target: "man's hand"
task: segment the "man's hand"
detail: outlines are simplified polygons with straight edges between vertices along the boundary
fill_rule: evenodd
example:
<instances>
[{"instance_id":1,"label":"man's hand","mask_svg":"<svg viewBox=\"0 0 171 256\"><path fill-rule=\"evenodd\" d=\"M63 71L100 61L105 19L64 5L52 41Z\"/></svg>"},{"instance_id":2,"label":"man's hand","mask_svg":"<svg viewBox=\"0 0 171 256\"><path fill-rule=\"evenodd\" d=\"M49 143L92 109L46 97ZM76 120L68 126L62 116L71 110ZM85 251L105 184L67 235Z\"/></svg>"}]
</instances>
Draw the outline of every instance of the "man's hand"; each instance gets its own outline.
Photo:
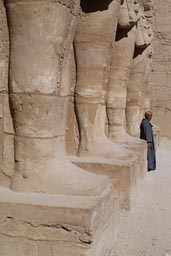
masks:
<instances>
[{"instance_id":1,"label":"man's hand","mask_svg":"<svg viewBox=\"0 0 171 256\"><path fill-rule=\"evenodd\" d=\"M151 144L153 143L148 142L147 145L148 149L152 148L151 147Z\"/></svg>"}]
</instances>

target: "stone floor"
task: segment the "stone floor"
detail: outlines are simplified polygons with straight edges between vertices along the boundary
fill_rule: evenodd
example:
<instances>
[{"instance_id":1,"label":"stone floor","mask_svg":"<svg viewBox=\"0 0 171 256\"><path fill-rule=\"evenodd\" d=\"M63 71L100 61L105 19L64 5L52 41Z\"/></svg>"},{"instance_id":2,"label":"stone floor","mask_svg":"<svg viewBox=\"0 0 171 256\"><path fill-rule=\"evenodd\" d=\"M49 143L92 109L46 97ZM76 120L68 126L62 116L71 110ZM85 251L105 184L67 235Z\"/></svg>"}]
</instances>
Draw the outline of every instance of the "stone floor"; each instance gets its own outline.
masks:
<instances>
[{"instance_id":1,"label":"stone floor","mask_svg":"<svg viewBox=\"0 0 171 256\"><path fill-rule=\"evenodd\" d=\"M157 171L148 173L147 174L144 180L140 185L140 186L134 207L131 212L127 212L122 214L120 225L120 230L117 241L113 248L111 256L171 256L171 141L164 140L161 144L157 152Z\"/></svg>"}]
</instances>

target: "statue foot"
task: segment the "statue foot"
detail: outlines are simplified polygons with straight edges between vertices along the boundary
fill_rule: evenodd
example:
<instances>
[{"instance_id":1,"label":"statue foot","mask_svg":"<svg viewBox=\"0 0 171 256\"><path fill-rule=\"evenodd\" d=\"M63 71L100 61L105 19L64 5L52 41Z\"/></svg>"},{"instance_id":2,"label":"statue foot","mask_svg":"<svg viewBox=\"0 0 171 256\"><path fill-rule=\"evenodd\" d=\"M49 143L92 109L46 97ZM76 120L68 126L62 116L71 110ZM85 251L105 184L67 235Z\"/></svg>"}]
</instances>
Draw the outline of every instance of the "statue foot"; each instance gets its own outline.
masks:
<instances>
[{"instance_id":1,"label":"statue foot","mask_svg":"<svg viewBox=\"0 0 171 256\"><path fill-rule=\"evenodd\" d=\"M126 139L127 139L126 143L129 145L135 145L144 146L145 145L146 147L146 141L143 140L136 137L132 136L128 134L127 133Z\"/></svg>"},{"instance_id":2,"label":"statue foot","mask_svg":"<svg viewBox=\"0 0 171 256\"><path fill-rule=\"evenodd\" d=\"M58 160L53 160L55 159L34 162L32 161L26 161L17 163L17 171L12 179L12 183L11 187L13 191L32 192L44 193L53 194L61 194L85 196L96 196L101 194L105 190L107 186L109 181L107 176L95 174L91 173L80 168L71 163L65 158Z\"/></svg>"},{"instance_id":3,"label":"statue foot","mask_svg":"<svg viewBox=\"0 0 171 256\"><path fill-rule=\"evenodd\" d=\"M123 144L132 145L136 145L143 146L147 144L143 141L145 140L142 140L136 137L130 135L124 131L120 131L122 132L117 132L111 133L109 137L110 137L111 141L113 141L114 143Z\"/></svg>"},{"instance_id":4,"label":"statue foot","mask_svg":"<svg viewBox=\"0 0 171 256\"><path fill-rule=\"evenodd\" d=\"M79 153L78 155L82 157L100 157L113 159L120 160L135 160L135 153L132 151L127 149L122 146L112 142L107 137L100 140L99 139L96 141L91 143L91 144L88 149L86 149L80 146Z\"/></svg>"}]
</instances>

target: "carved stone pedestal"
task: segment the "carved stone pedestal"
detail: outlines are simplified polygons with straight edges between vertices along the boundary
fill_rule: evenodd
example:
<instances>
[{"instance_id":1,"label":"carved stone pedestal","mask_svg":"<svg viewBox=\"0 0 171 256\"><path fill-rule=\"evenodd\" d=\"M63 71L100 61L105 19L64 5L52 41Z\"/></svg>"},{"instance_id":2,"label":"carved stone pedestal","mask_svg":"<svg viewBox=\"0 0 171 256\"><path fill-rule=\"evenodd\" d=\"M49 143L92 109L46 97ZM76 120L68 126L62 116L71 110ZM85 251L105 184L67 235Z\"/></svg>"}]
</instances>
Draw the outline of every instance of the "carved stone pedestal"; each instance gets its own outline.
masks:
<instances>
[{"instance_id":1,"label":"carved stone pedestal","mask_svg":"<svg viewBox=\"0 0 171 256\"><path fill-rule=\"evenodd\" d=\"M138 161L138 169L139 169L138 173L138 177L141 179L143 179L145 176L147 172L147 146L145 141L144 145L127 145L127 148L133 150L136 154Z\"/></svg>"},{"instance_id":2,"label":"carved stone pedestal","mask_svg":"<svg viewBox=\"0 0 171 256\"><path fill-rule=\"evenodd\" d=\"M113 185L115 192L116 195L118 195L119 201L119 206L120 210L129 210L134 199L138 177L139 176L138 171L138 164L137 159L134 159L134 161L124 160L118 160L102 158L89 158L83 157L85 158L77 157L69 157L70 161L71 161L78 166L85 169L86 170L100 174L107 175L110 179Z\"/></svg>"},{"instance_id":3,"label":"carved stone pedestal","mask_svg":"<svg viewBox=\"0 0 171 256\"><path fill-rule=\"evenodd\" d=\"M104 194L100 197L67 196L61 195L33 194L28 194L13 192L7 189L0 187L0 194L0 255L3 256L96 256L109 256L116 234L117 212L111 184L110 183Z\"/></svg>"}]
</instances>

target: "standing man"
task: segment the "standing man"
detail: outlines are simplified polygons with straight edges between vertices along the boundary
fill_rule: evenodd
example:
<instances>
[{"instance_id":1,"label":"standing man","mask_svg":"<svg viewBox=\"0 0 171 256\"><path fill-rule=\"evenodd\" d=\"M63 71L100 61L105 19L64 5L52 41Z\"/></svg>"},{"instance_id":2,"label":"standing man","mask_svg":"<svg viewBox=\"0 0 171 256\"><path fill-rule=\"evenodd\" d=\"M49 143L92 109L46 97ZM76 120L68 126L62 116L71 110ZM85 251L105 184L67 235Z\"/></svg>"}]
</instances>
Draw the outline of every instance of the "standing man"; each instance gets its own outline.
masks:
<instances>
[{"instance_id":1,"label":"standing man","mask_svg":"<svg viewBox=\"0 0 171 256\"><path fill-rule=\"evenodd\" d=\"M152 113L151 111L147 111L145 114L145 118L142 121L140 125L140 138L147 141L147 149L148 149L147 153L148 167L148 171L155 170L156 168L156 159L155 150L154 141L153 132L152 128L153 126L150 121L151 121L152 117Z\"/></svg>"}]
</instances>

